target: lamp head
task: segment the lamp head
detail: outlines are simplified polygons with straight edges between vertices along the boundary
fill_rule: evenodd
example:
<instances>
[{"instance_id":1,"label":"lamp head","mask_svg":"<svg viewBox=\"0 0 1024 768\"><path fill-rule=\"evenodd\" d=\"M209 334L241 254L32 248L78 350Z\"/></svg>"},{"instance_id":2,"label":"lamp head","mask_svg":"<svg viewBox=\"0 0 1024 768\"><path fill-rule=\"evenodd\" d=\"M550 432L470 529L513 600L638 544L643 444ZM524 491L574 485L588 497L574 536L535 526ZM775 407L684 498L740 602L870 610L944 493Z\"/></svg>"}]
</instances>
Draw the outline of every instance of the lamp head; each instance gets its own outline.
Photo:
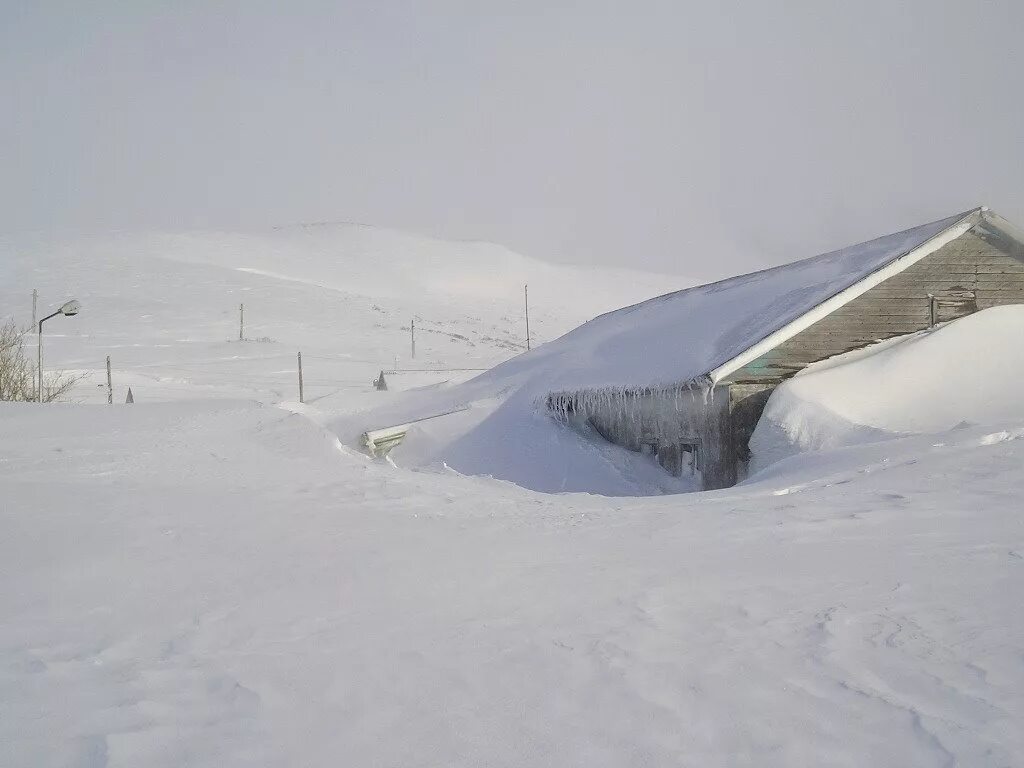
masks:
<instances>
[{"instance_id":1,"label":"lamp head","mask_svg":"<svg viewBox=\"0 0 1024 768\"><path fill-rule=\"evenodd\" d=\"M73 299L66 302L60 307L59 312L66 316L73 316L79 313L81 306L78 300Z\"/></svg>"}]
</instances>

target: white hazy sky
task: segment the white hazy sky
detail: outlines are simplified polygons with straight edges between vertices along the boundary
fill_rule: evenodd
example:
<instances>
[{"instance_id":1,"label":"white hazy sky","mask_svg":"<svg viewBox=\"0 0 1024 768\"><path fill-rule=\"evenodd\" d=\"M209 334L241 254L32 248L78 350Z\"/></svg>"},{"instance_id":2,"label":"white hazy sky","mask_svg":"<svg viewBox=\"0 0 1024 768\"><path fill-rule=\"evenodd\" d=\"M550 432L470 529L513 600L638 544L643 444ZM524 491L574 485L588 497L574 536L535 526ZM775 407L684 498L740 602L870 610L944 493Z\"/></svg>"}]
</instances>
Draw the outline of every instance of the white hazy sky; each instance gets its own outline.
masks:
<instances>
[{"instance_id":1,"label":"white hazy sky","mask_svg":"<svg viewBox=\"0 0 1024 768\"><path fill-rule=\"evenodd\" d=\"M640 266L706 277L785 262L986 203L1024 225L1024 109L1022 102L1024 3L1020 0L780 0L776 2L411 0L198 2L0 0L0 232L126 229L251 228L304 221L352 220L451 237L488 239L549 260Z\"/></svg>"}]
</instances>

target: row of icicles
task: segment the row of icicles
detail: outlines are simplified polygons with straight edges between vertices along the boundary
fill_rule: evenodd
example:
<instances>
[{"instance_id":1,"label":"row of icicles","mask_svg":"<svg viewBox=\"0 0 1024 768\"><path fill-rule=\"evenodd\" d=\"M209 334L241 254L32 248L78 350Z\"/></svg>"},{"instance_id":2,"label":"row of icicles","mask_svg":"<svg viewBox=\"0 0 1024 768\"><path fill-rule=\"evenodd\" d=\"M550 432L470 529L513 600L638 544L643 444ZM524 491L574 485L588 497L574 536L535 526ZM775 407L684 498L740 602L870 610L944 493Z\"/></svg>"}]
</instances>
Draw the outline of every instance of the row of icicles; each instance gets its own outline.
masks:
<instances>
[{"instance_id":1,"label":"row of icicles","mask_svg":"<svg viewBox=\"0 0 1024 768\"><path fill-rule=\"evenodd\" d=\"M558 422L569 425L575 419L585 419L597 414L605 414L624 419L639 426L642 416L642 402L648 398L665 400L670 398L675 412L680 413L684 403L692 404L699 397L705 407L714 401L714 383L709 376L703 375L683 383L668 386L652 387L607 387L583 390L550 393L546 399L546 408Z\"/></svg>"}]
</instances>

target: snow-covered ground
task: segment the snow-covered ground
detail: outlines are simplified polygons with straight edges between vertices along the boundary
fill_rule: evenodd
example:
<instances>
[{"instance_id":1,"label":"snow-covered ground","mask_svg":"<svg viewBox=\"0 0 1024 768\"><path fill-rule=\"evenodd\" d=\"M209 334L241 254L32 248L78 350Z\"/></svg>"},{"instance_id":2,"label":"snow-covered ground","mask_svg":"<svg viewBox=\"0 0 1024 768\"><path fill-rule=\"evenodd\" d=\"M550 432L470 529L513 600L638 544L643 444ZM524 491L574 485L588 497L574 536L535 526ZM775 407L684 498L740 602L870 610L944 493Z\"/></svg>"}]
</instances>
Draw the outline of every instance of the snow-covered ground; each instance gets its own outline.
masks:
<instances>
[{"instance_id":1,"label":"snow-covered ground","mask_svg":"<svg viewBox=\"0 0 1024 768\"><path fill-rule=\"evenodd\" d=\"M86 307L77 319L56 318L47 329L47 360L97 375L107 354L114 358L118 403L130 381L138 403L107 408L98 378L75 393L82 404L0 406L0 766L582 765L589 766L1003 766L1024 764L1024 515L1024 408L980 408L999 393L994 375L966 376L930 392L942 420L907 422L907 403L864 392L864 378L892 378L936 363L975 337L967 322L1019 339L1019 311L989 312L794 380L769 407L776 425L823 406L871 429L831 444L801 443L798 429L786 455L737 488L709 493L630 498L659 489L654 466L563 429L534 408L544 349L462 386L440 383L452 372L411 374L419 391L374 392L368 380L406 347L405 318L419 312L427 328L416 368L485 368L515 352L521 283L539 279L500 271L493 246L420 242L420 246L482 267L464 291L399 279L420 264L382 245L407 236L381 234L376 259L394 265L394 281L337 266L313 242L333 238L339 257L358 252L352 232L102 238L32 251L4 243L0 300L22 317L33 286L52 304L76 293ZM549 339L595 312L666 290L665 277L592 275L563 268L564 299L536 302L540 338ZM423 424L396 453L397 468L371 460L352 448L357 431L425 410L462 404L471 410ZM305 372L316 402L295 404L290 362L298 347L314 361ZM276 341L232 342L239 300L253 319L248 335ZM600 495L556 492L604 478ZM900 345L916 356L905 369L890 352ZM448 321L465 340L440 335Z\"/></svg>"},{"instance_id":2,"label":"snow-covered ground","mask_svg":"<svg viewBox=\"0 0 1024 768\"><path fill-rule=\"evenodd\" d=\"M493 479L396 471L339 448L336 438L300 415L245 402L1 408L0 667L0 764L13 766L446 765L848 765L852 766L1019 765L1024 757L1024 619L1018 600L1024 585L1023 430L958 429L941 437L906 438L812 457L730 491L635 500L533 493Z\"/></svg>"}]
</instances>

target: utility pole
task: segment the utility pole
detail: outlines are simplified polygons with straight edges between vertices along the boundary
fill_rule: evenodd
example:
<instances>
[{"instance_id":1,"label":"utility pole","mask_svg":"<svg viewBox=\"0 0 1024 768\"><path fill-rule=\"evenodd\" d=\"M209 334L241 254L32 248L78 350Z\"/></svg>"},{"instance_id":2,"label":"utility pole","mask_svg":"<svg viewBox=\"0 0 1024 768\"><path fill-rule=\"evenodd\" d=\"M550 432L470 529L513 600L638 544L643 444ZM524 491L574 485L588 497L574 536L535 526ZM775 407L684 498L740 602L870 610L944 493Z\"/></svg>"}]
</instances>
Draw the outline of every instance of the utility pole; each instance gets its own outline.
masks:
<instances>
[{"instance_id":1,"label":"utility pole","mask_svg":"<svg viewBox=\"0 0 1024 768\"><path fill-rule=\"evenodd\" d=\"M411 358L415 359L416 354L415 335L415 322L414 317L411 321L410 330L411 328Z\"/></svg>"},{"instance_id":2,"label":"utility pole","mask_svg":"<svg viewBox=\"0 0 1024 768\"><path fill-rule=\"evenodd\" d=\"M33 289L32 296L32 327L35 328L37 323L37 307L38 291L35 289Z\"/></svg>"},{"instance_id":3,"label":"utility pole","mask_svg":"<svg viewBox=\"0 0 1024 768\"><path fill-rule=\"evenodd\" d=\"M239 337L239 341L244 341L244 304L240 304L240 318Z\"/></svg>"},{"instance_id":4,"label":"utility pole","mask_svg":"<svg viewBox=\"0 0 1024 768\"><path fill-rule=\"evenodd\" d=\"M524 285L525 319L526 317L526 344L528 352L531 348L529 320L528 285Z\"/></svg>"},{"instance_id":5,"label":"utility pole","mask_svg":"<svg viewBox=\"0 0 1024 768\"><path fill-rule=\"evenodd\" d=\"M112 388L111 365L111 359L109 355L106 358L106 373L107 377L108 399L108 404L112 405Z\"/></svg>"},{"instance_id":6,"label":"utility pole","mask_svg":"<svg viewBox=\"0 0 1024 768\"><path fill-rule=\"evenodd\" d=\"M301 350L297 354L298 376L299 398L299 403L304 403L303 373Z\"/></svg>"}]
</instances>

